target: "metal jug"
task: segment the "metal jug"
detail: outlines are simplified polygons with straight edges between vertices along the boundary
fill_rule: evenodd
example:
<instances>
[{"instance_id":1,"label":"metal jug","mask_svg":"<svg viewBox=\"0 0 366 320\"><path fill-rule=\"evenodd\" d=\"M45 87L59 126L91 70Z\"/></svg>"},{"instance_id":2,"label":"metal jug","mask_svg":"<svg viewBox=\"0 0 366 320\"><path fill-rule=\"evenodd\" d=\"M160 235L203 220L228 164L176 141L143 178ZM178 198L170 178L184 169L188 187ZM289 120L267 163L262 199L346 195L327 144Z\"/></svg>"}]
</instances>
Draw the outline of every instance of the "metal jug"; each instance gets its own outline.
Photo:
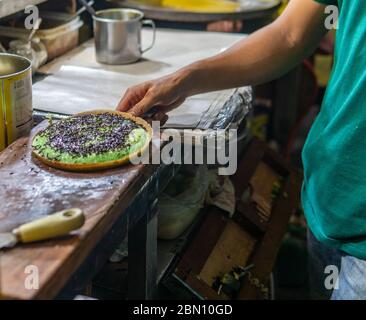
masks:
<instances>
[{"instance_id":1,"label":"metal jug","mask_svg":"<svg viewBox=\"0 0 366 320\"><path fill-rule=\"evenodd\" d=\"M153 21L143 19L144 15L141 11L130 9L111 9L99 11L93 16L94 24L94 30L97 62L115 65L132 63L138 61L141 57L143 53L149 50L154 46L156 33L156 28ZM151 45L144 49L141 46L141 28L146 25L153 27L153 37Z\"/></svg>"}]
</instances>

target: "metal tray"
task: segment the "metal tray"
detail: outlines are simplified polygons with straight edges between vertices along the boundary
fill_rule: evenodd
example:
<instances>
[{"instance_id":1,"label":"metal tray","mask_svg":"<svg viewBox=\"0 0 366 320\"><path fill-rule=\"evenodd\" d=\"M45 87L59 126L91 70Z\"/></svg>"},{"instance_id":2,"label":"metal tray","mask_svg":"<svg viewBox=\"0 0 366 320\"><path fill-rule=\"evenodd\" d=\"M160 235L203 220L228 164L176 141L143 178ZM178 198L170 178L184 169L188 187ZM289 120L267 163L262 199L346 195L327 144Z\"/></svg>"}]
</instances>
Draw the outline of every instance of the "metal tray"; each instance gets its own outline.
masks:
<instances>
[{"instance_id":1,"label":"metal tray","mask_svg":"<svg viewBox=\"0 0 366 320\"><path fill-rule=\"evenodd\" d=\"M176 22L205 23L222 20L243 20L266 17L274 13L281 5L281 0L241 0L241 6L239 11L228 13L206 13L185 11L177 10L159 6L160 5L147 5L135 0L106 0L112 5L120 7L127 7L137 9L143 11L146 17L157 20L171 21Z\"/></svg>"}]
</instances>

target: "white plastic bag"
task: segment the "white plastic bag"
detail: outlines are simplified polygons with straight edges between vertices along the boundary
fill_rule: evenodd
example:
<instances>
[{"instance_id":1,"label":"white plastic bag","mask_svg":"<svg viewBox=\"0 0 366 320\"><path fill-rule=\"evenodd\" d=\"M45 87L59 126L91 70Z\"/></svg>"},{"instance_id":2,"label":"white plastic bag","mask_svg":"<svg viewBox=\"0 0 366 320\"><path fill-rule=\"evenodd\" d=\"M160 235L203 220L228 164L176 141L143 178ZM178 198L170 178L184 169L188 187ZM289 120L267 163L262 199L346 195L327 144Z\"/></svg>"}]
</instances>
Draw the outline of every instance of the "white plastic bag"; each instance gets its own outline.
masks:
<instances>
[{"instance_id":1,"label":"white plastic bag","mask_svg":"<svg viewBox=\"0 0 366 320\"><path fill-rule=\"evenodd\" d=\"M158 208L158 239L171 240L178 237L189 227L196 217L204 204L205 196L208 189L209 182L207 166L203 165L194 167L182 168L178 174L168 186L165 192L159 197Z\"/></svg>"}]
</instances>

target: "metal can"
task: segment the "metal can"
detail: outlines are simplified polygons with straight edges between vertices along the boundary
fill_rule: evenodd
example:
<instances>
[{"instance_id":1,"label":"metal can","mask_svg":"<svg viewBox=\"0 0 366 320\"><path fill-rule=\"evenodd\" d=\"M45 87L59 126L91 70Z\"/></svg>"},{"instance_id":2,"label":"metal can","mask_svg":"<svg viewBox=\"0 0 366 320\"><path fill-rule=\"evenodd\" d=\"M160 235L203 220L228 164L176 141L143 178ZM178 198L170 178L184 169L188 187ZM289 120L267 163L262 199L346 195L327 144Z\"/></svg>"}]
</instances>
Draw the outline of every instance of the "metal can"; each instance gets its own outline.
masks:
<instances>
[{"instance_id":1,"label":"metal can","mask_svg":"<svg viewBox=\"0 0 366 320\"><path fill-rule=\"evenodd\" d=\"M0 151L4 150L6 146L6 139L5 118L1 108L0 109Z\"/></svg>"},{"instance_id":2,"label":"metal can","mask_svg":"<svg viewBox=\"0 0 366 320\"><path fill-rule=\"evenodd\" d=\"M32 80L31 61L26 58L17 55L7 54L0 54L0 115L1 119L0 124L0 151L8 145L15 141L16 139L29 133L33 125L32 114L33 110L32 105Z\"/></svg>"},{"instance_id":3,"label":"metal can","mask_svg":"<svg viewBox=\"0 0 366 320\"><path fill-rule=\"evenodd\" d=\"M110 9L99 11L93 16L94 22L94 28L96 55L97 62L114 65L127 64L135 62L141 58L142 54L154 47L156 30L155 23L151 20L147 20L143 19L144 15L141 11L130 9L125 9L113 8L115 9ZM153 28L153 36L152 41L149 47L142 49L141 42L141 31L143 26L149 26Z\"/></svg>"}]
</instances>

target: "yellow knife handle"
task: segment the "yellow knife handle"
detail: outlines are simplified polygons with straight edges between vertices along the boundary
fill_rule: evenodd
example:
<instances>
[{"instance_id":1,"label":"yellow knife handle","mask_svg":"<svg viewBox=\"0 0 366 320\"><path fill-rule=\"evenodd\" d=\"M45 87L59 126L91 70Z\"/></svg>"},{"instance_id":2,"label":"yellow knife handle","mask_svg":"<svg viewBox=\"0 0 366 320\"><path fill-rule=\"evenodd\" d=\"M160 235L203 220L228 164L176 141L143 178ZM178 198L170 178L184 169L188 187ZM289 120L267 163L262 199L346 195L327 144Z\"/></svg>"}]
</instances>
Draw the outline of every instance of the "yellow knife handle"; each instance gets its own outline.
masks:
<instances>
[{"instance_id":1,"label":"yellow knife handle","mask_svg":"<svg viewBox=\"0 0 366 320\"><path fill-rule=\"evenodd\" d=\"M82 227L85 221L85 217L83 211L75 208L58 212L43 218L38 219L29 223L23 225L13 231L13 233L17 236L18 240L23 243L27 243L50 239L53 238L65 235L74 230L78 229Z\"/></svg>"}]
</instances>

